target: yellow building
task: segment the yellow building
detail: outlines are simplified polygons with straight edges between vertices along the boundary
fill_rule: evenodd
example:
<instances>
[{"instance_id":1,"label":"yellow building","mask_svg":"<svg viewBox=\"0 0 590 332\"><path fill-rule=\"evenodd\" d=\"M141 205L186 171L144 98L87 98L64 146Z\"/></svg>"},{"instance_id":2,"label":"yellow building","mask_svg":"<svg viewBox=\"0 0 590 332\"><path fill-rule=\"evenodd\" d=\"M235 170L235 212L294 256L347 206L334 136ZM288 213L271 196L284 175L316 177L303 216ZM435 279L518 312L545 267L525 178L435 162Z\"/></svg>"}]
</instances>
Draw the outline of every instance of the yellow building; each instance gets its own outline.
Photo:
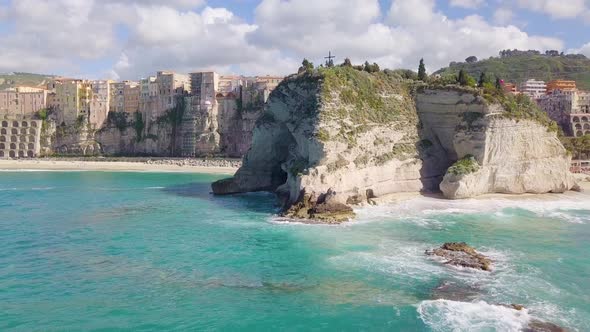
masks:
<instances>
[{"instance_id":1,"label":"yellow building","mask_svg":"<svg viewBox=\"0 0 590 332\"><path fill-rule=\"evenodd\" d=\"M87 81L73 80L64 80L55 84L55 96L53 99L54 107L57 109L58 123L63 123L70 125L75 123L80 115L88 115L89 105L91 101L92 93L91 85Z\"/></svg>"}]
</instances>

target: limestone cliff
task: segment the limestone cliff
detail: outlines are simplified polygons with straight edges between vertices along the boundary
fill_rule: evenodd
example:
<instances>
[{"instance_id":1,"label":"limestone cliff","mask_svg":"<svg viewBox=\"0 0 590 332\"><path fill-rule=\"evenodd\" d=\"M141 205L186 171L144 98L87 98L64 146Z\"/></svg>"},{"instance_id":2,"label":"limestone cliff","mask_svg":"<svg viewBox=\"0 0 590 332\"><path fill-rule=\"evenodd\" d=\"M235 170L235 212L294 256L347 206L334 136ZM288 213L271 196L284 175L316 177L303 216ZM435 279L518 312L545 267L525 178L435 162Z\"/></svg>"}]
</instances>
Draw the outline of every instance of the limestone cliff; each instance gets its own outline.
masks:
<instances>
[{"instance_id":1,"label":"limestone cliff","mask_svg":"<svg viewBox=\"0 0 590 332\"><path fill-rule=\"evenodd\" d=\"M490 192L559 192L568 190L574 185L568 171L568 158L557 138L542 125L528 121L508 120L503 107L486 99L476 91L453 88L416 89L415 83L405 81L391 72L371 74L344 67L327 69L289 77L272 93L264 113L256 125L251 149L245 157L242 166L233 178L216 182L212 186L215 195L259 191L274 191L280 198L287 216L325 220L324 216L337 214L336 222L347 218L332 209L345 210L346 204L371 203L374 198L398 192L438 191L441 180L443 192L450 198L460 198ZM471 154L482 166L474 174L457 176L445 175L452 164ZM473 188L470 182L485 183L490 185ZM529 184L530 177L537 177L534 184Z\"/></svg>"},{"instance_id":2,"label":"limestone cliff","mask_svg":"<svg viewBox=\"0 0 590 332\"><path fill-rule=\"evenodd\" d=\"M272 93L266 108L254 131L252 147L244 159L244 164L234 178L214 183L212 188L216 194L225 194L254 191L273 191L277 193L286 209L301 201L310 202L303 213L292 211L296 216L319 218L314 209L325 202L328 192L332 204L359 203L375 197L395 192L419 191L426 187L435 187L435 181L427 174L420 174L424 164L418 155L429 147L421 145L419 137L418 118L409 89L398 76L382 73L372 75L349 68L335 68L318 73L293 76L287 79Z\"/></svg>"},{"instance_id":3,"label":"limestone cliff","mask_svg":"<svg viewBox=\"0 0 590 332\"><path fill-rule=\"evenodd\" d=\"M422 134L434 143L439 162L433 164L437 172L448 168L440 187L445 197L453 199L472 197L488 193L504 193L511 194L562 192L572 189L576 184L569 171L570 159L565 149L557 137L556 133L537 121L522 119L515 119L507 109L498 103L490 103L481 96L472 93L450 90L430 90L426 89L417 94L416 99L417 107L423 126Z\"/></svg>"},{"instance_id":4,"label":"limestone cliff","mask_svg":"<svg viewBox=\"0 0 590 332\"><path fill-rule=\"evenodd\" d=\"M463 158L468 154L473 156L473 161L478 164L472 172L454 171L456 167L450 168L440 186L445 197L455 199L472 197L488 193L504 193L513 194L532 193L536 194L552 192L561 193L572 189L575 185L575 180L569 172L570 160L565 149L554 133L548 132L546 127L529 120L517 121L496 116L487 116L476 123L478 127L459 132L454 137L454 145L462 151L459 157Z\"/></svg>"}]
</instances>

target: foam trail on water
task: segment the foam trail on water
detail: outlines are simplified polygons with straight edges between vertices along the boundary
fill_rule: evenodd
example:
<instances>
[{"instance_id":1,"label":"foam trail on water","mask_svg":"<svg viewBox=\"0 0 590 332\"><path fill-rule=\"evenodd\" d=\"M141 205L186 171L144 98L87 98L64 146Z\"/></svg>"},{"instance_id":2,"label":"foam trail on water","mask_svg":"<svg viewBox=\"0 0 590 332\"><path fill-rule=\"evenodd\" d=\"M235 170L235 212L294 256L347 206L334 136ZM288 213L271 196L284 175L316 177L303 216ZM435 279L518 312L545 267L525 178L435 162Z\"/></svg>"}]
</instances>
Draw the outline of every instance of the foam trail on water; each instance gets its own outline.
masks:
<instances>
[{"instance_id":1,"label":"foam trail on water","mask_svg":"<svg viewBox=\"0 0 590 332\"><path fill-rule=\"evenodd\" d=\"M427 197L419 197L393 204L374 207L364 207L356 211L361 221L379 221L385 219L413 219L418 224L429 224L433 216L449 214L463 214L490 213L502 218L513 213L507 209L522 209L543 217L558 219L574 223L583 223L590 222L590 216L572 216L570 212L587 210L589 195L578 193L569 193L557 195L525 196L512 196L505 198L496 197L460 200L449 200Z\"/></svg>"},{"instance_id":2,"label":"foam trail on water","mask_svg":"<svg viewBox=\"0 0 590 332\"><path fill-rule=\"evenodd\" d=\"M417 309L421 319L434 331L520 331L527 326L531 318L526 310L519 311L509 308L501 306L489 304L483 301L471 303L446 300L429 300L420 302Z\"/></svg>"}]
</instances>

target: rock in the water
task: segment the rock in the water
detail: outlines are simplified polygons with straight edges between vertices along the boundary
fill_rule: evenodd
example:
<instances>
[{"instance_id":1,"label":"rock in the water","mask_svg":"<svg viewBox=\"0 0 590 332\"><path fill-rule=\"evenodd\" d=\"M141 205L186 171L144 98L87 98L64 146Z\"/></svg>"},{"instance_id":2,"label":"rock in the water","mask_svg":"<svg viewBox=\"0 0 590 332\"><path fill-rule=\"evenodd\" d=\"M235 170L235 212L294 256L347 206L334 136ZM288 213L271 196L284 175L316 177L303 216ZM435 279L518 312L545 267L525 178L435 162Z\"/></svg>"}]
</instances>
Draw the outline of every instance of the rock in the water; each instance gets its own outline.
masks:
<instances>
[{"instance_id":1,"label":"rock in the water","mask_svg":"<svg viewBox=\"0 0 590 332\"><path fill-rule=\"evenodd\" d=\"M439 248L427 251L426 254L438 256L447 259L446 264L477 269L487 271L491 271L491 260L479 253L473 248L464 243L446 243Z\"/></svg>"},{"instance_id":2,"label":"rock in the water","mask_svg":"<svg viewBox=\"0 0 590 332\"><path fill-rule=\"evenodd\" d=\"M289 218L313 220L328 223L340 223L351 220L355 217L355 213L351 207L336 200L336 193L329 189L328 193L317 199L313 194L307 194L303 193L300 200L289 208L284 214L284 216Z\"/></svg>"},{"instance_id":3,"label":"rock in the water","mask_svg":"<svg viewBox=\"0 0 590 332\"><path fill-rule=\"evenodd\" d=\"M548 322L541 321L536 319L534 319L529 322L528 326L524 329L523 328L523 332L567 332L567 330L555 324Z\"/></svg>"}]
</instances>

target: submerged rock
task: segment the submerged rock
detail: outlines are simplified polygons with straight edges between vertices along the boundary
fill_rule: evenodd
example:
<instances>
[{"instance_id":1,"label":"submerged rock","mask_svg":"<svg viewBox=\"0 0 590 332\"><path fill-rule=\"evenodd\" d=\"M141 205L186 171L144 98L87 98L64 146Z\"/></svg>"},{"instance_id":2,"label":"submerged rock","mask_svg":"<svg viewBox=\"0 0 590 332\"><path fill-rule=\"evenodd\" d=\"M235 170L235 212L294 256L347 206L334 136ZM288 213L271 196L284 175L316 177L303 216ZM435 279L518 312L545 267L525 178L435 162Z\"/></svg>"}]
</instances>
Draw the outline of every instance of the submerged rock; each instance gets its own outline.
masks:
<instances>
[{"instance_id":1,"label":"submerged rock","mask_svg":"<svg viewBox=\"0 0 590 332\"><path fill-rule=\"evenodd\" d=\"M472 286L459 284L455 282L447 281L442 281L437 287L433 289L431 296L432 299L437 300L441 299L461 302L465 302L474 300L480 296L480 290Z\"/></svg>"},{"instance_id":2,"label":"submerged rock","mask_svg":"<svg viewBox=\"0 0 590 332\"><path fill-rule=\"evenodd\" d=\"M459 243L453 242L444 244L440 247L432 250L427 250L426 255L437 256L447 259L446 264L477 269L485 271L491 271L491 265L492 261L490 259L479 253L473 248L463 242Z\"/></svg>"},{"instance_id":3,"label":"submerged rock","mask_svg":"<svg viewBox=\"0 0 590 332\"><path fill-rule=\"evenodd\" d=\"M532 319L529 323L527 327L522 331L524 332L567 332L567 330L555 324L535 319Z\"/></svg>"}]
</instances>

